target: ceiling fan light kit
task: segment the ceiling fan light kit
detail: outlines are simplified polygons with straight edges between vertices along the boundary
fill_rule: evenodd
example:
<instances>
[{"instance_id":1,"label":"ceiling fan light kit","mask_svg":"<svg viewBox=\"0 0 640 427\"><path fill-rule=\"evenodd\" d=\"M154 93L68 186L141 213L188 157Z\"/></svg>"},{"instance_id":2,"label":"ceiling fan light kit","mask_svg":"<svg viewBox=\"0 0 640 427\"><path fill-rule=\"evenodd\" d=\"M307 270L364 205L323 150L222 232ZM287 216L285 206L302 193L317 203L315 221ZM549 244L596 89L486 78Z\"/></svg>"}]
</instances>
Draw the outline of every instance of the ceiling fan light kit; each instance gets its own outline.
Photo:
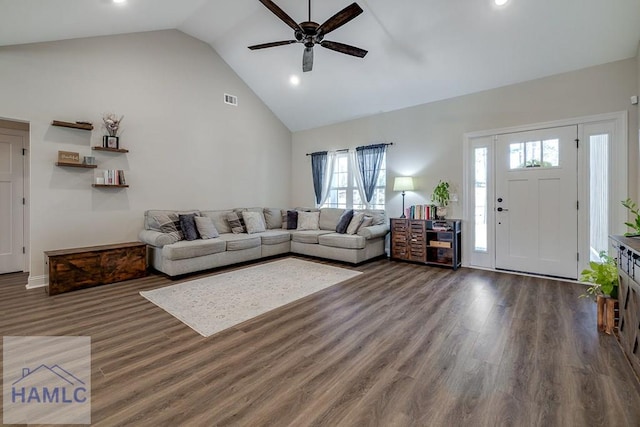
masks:
<instances>
[{"instance_id":1,"label":"ceiling fan light kit","mask_svg":"<svg viewBox=\"0 0 640 427\"><path fill-rule=\"evenodd\" d=\"M312 71L314 54L313 49L316 44L328 49L341 53L362 58L368 53L366 50L352 46L337 42L323 40L325 35L349 22L363 12L362 8L356 3L349 5L334 15L322 24L311 21L311 0L309 0L309 17L308 21L297 23L271 0L258 0L285 23L294 30L294 36L295 40L289 40L272 42L249 46L249 49L254 50L286 45L296 43L302 43L305 47L303 53L303 72Z\"/></svg>"}]
</instances>

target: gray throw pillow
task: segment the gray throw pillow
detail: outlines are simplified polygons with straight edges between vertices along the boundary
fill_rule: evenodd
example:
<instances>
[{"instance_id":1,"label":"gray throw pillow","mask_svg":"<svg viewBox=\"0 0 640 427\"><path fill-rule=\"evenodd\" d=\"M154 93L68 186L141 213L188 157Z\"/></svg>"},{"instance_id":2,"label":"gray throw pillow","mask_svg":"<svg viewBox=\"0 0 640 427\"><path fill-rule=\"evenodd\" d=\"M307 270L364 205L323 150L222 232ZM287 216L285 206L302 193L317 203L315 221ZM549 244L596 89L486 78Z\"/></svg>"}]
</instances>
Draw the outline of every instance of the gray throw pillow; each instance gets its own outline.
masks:
<instances>
[{"instance_id":1,"label":"gray throw pillow","mask_svg":"<svg viewBox=\"0 0 640 427\"><path fill-rule=\"evenodd\" d=\"M211 218L207 216L199 217L196 216L194 219L195 221L196 227L202 239L210 239L219 237L219 233L216 228Z\"/></svg>"},{"instance_id":2,"label":"gray throw pillow","mask_svg":"<svg viewBox=\"0 0 640 427\"><path fill-rule=\"evenodd\" d=\"M354 210L352 209L348 209L350 210L345 210L344 212L339 219L336 228L336 232L341 234L345 234L354 214Z\"/></svg>"},{"instance_id":3,"label":"gray throw pillow","mask_svg":"<svg viewBox=\"0 0 640 427\"><path fill-rule=\"evenodd\" d=\"M161 232L164 233L170 234L176 241L183 240L184 236L181 230L179 218L177 214L172 213L167 215L164 214L154 215L153 218L156 222Z\"/></svg>"},{"instance_id":4,"label":"gray throw pillow","mask_svg":"<svg viewBox=\"0 0 640 427\"><path fill-rule=\"evenodd\" d=\"M264 208L263 212L267 229L278 229L282 227L282 216L281 209L277 208Z\"/></svg>"},{"instance_id":5,"label":"gray throw pillow","mask_svg":"<svg viewBox=\"0 0 640 427\"><path fill-rule=\"evenodd\" d=\"M297 230L301 231L304 230L319 230L319 218L320 212L307 212L299 211L298 214Z\"/></svg>"},{"instance_id":6,"label":"gray throw pillow","mask_svg":"<svg viewBox=\"0 0 640 427\"><path fill-rule=\"evenodd\" d=\"M266 231L265 226L263 213L259 212L244 211L242 214L247 232L249 234L257 233Z\"/></svg>"},{"instance_id":7,"label":"gray throw pillow","mask_svg":"<svg viewBox=\"0 0 640 427\"><path fill-rule=\"evenodd\" d=\"M363 213L358 213L353 216L353 217L347 229L346 234L356 234L361 225L364 220L365 214Z\"/></svg>"},{"instance_id":8,"label":"gray throw pillow","mask_svg":"<svg viewBox=\"0 0 640 427\"><path fill-rule=\"evenodd\" d=\"M226 215L226 218L228 222L231 229L232 233L237 234L245 233L246 231L245 227L239 216L236 212L231 212Z\"/></svg>"},{"instance_id":9,"label":"gray throw pillow","mask_svg":"<svg viewBox=\"0 0 640 427\"><path fill-rule=\"evenodd\" d=\"M181 214L180 213L179 218L180 227L183 233L186 240L191 241L198 239L199 235L195 223L195 214L189 214L185 215Z\"/></svg>"},{"instance_id":10,"label":"gray throw pillow","mask_svg":"<svg viewBox=\"0 0 640 427\"><path fill-rule=\"evenodd\" d=\"M298 217L298 211L296 210L288 210L287 213L287 229L292 230L293 230L297 229Z\"/></svg>"}]
</instances>

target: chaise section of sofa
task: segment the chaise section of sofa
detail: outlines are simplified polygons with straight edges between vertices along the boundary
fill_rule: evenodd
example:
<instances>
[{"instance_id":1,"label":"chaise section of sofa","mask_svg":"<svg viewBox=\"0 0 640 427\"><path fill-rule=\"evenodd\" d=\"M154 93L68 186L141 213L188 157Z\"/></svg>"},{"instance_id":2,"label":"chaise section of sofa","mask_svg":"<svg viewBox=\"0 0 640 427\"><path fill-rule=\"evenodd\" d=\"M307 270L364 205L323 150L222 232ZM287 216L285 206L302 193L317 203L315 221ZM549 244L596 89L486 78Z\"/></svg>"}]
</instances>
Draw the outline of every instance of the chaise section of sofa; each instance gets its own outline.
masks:
<instances>
[{"instance_id":1,"label":"chaise section of sofa","mask_svg":"<svg viewBox=\"0 0 640 427\"><path fill-rule=\"evenodd\" d=\"M193 210L183 211L161 210L149 210L144 213L144 229L139 232L139 239L148 245L148 262L151 267L170 276L178 276L199 271L290 253L306 255L357 264L373 258L385 255L385 238L389 231L388 221L383 211L361 211L360 220L368 219L362 227L352 228L350 233L337 233L336 228L346 209L323 208L319 209L290 209L253 207L221 210ZM213 238L186 240L177 223L180 215L192 215L210 218L219 235ZM251 230L241 233L234 233L228 219L230 213L243 216L242 212L255 212L263 223L264 231ZM293 228L287 222L287 212L306 212L299 215L310 215L311 225L302 221ZM173 223L176 231L170 233L164 226Z\"/></svg>"}]
</instances>

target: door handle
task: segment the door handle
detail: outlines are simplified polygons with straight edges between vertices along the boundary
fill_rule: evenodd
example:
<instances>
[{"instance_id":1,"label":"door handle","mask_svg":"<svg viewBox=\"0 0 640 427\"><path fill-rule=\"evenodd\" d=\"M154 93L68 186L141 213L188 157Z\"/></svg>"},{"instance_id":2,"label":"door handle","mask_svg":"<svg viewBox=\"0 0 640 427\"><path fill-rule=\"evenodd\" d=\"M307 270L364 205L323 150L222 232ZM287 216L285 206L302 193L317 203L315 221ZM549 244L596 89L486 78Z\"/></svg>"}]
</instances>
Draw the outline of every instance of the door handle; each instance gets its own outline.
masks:
<instances>
[{"instance_id":1,"label":"door handle","mask_svg":"<svg viewBox=\"0 0 640 427\"><path fill-rule=\"evenodd\" d=\"M498 207L497 210L499 212L508 211L508 209L505 209L501 207Z\"/></svg>"}]
</instances>

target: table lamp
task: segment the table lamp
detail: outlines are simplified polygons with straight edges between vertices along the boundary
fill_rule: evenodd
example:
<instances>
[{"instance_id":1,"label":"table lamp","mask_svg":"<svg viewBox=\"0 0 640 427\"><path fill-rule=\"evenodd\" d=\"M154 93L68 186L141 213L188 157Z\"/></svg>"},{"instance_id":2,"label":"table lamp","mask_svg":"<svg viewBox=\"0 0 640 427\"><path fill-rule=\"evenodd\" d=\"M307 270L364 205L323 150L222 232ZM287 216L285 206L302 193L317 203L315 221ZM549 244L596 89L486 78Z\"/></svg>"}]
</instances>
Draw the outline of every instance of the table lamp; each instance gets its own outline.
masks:
<instances>
[{"instance_id":1,"label":"table lamp","mask_svg":"<svg viewBox=\"0 0 640 427\"><path fill-rule=\"evenodd\" d=\"M413 178L411 177L395 177L393 187L393 191L402 191L402 214L399 218L406 218L405 213L405 191L413 191L414 187Z\"/></svg>"}]
</instances>

